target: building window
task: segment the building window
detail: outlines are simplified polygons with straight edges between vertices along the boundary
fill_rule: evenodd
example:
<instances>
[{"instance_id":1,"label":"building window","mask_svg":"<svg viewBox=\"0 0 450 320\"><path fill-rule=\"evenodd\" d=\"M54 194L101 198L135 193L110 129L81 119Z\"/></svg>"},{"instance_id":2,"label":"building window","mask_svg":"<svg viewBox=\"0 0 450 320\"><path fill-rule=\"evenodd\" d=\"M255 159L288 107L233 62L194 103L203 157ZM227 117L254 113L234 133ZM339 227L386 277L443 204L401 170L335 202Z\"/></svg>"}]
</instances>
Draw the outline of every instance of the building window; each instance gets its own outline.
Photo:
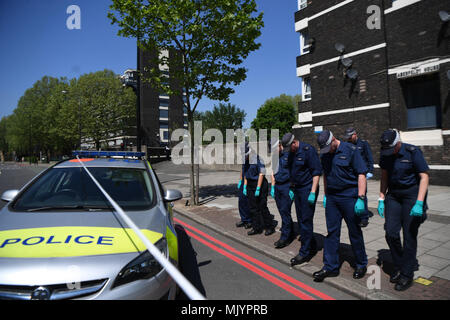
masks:
<instances>
[{"instance_id":1,"label":"building window","mask_svg":"<svg viewBox=\"0 0 450 320\"><path fill-rule=\"evenodd\" d=\"M160 124L160 128L163 129L168 129L168 121L165 121L163 120L159 122Z\"/></svg>"},{"instance_id":2,"label":"building window","mask_svg":"<svg viewBox=\"0 0 450 320\"><path fill-rule=\"evenodd\" d=\"M307 7L307 0L298 0L298 10L301 10Z\"/></svg>"},{"instance_id":3,"label":"building window","mask_svg":"<svg viewBox=\"0 0 450 320\"><path fill-rule=\"evenodd\" d=\"M410 129L433 128L439 128L441 124L440 87L439 74L435 73L430 75L414 77L408 79L400 80L404 98L407 109L407 128Z\"/></svg>"},{"instance_id":4,"label":"building window","mask_svg":"<svg viewBox=\"0 0 450 320\"><path fill-rule=\"evenodd\" d=\"M163 131L163 138L165 141L169 140L169 132L167 131Z\"/></svg>"},{"instance_id":5,"label":"building window","mask_svg":"<svg viewBox=\"0 0 450 320\"><path fill-rule=\"evenodd\" d=\"M168 110L162 109L160 109L159 111L160 115L159 113L160 120L162 118L168 119Z\"/></svg>"},{"instance_id":6,"label":"building window","mask_svg":"<svg viewBox=\"0 0 450 320\"><path fill-rule=\"evenodd\" d=\"M169 99L161 98L159 100L159 105L164 107L168 107L169 105Z\"/></svg>"},{"instance_id":7,"label":"building window","mask_svg":"<svg viewBox=\"0 0 450 320\"><path fill-rule=\"evenodd\" d=\"M310 52L310 47L309 40L310 38L308 29L302 29L300 33L300 53L301 55L306 54Z\"/></svg>"},{"instance_id":8,"label":"building window","mask_svg":"<svg viewBox=\"0 0 450 320\"><path fill-rule=\"evenodd\" d=\"M311 99L311 82L310 77L303 77L302 80L302 101L306 101Z\"/></svg>"}]
</instances>

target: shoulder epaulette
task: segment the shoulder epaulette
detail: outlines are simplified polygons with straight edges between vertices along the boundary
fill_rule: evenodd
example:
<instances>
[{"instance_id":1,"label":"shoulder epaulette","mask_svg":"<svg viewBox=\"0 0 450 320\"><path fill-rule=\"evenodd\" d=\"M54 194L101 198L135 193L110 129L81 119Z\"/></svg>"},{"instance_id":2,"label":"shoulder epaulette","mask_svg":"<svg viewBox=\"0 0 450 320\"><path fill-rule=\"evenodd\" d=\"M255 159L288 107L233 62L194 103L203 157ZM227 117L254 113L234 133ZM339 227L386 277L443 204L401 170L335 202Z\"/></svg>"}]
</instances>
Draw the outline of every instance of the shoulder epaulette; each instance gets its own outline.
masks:
<instances>
[{"instance_id":1,"label":"shoulder epaulette","mask_svg":"<svg viewBox=\"0 0 450 320\"><path fill-rule=\"evenodd\" d=\"M311 148L308 146L304 146L303 150L304 149L305 150L309 150Z\"/></svg>"},{"instance_id":2,"label":"shoulder epaulette","mask_svg":"<svg viewBox=\"0 0 450 320\"><path fill-rule=\"evenodd\" d=\"M408 146L405 148L409 151L411 151L411 152L416 150L416 147L411 145L409 146Z\"/></svg>"}]
</instances>

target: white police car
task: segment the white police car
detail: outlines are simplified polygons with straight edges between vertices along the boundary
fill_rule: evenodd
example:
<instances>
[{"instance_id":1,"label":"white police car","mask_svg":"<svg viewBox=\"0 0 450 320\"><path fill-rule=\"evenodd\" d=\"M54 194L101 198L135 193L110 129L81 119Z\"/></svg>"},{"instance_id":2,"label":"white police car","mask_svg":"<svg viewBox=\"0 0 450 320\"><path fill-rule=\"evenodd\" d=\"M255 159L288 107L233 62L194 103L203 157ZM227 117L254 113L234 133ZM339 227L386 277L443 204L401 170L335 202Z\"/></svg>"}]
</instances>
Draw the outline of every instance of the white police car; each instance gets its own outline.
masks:
<instances>
[{"instance_id":1,"label":"white police car","mask_svg":"<svg viewBox=\"0 0 450 320\"><path fill-rule=\"evenodd\" d=\"M11 190L4 193L1 199L9 203L0 212L0 299L152 299L174 299L176 292L176 283L147 250L142 242L117 214L82 167L77 158L60 162L41 173L19 191ZM127 214L145 235L174 265L178 264L178 250L177 235L173 225L171 207L168 203L182 198L180 191L172 190L164 192L154 172L142 153L118 152L89 152L81 151L75 153L99 183Z\"/></svg>"}]
</instances>

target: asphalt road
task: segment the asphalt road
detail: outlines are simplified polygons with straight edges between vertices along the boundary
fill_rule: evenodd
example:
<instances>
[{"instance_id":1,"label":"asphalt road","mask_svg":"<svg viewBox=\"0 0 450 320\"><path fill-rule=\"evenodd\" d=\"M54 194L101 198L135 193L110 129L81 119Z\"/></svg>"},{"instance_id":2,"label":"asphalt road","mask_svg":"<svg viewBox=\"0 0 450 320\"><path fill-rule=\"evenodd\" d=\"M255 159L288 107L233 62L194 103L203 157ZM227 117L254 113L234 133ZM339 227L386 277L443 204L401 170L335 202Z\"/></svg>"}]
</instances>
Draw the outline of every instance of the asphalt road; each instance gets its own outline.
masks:
<instances>
[{"instance_id":1,"label":"asphalt road","mask_svg":"<svg viewBox=\"0 0 450 320\"><path fill-rule=\"evenodd\" d=\"M176 214L174 215L175 223L183 229L178 233L184 244L182 248L182 268L185 275L208 299L217 300L325 300L329 299L346 300L355 298L324 283L315 283L311 277L304 274L241 244L221 235L206 227L199 225L194 221ZM188 269L184 266L188 262Z\"/></svg>"},{"instance_id":2,"label":"asphalt road","mask_svg":"<svg viewBox=\"0 0 450 320\"><path fill-rule=\"evenodd\" d=\"M180 262L182 271L189 280L209 299L218 300L264 300L353 299L355 298L326 284L313 282L312 278L230 239L175 213L175 221L180 239ZM14 164L1 164L0 169L0 194L9 189L19 189L45 168L33 166L22 166ZM181 292L178 299L186 299L185 295ZM1 202L0 207L4 206L5 202Z\"/></svg>"}]
</instances>

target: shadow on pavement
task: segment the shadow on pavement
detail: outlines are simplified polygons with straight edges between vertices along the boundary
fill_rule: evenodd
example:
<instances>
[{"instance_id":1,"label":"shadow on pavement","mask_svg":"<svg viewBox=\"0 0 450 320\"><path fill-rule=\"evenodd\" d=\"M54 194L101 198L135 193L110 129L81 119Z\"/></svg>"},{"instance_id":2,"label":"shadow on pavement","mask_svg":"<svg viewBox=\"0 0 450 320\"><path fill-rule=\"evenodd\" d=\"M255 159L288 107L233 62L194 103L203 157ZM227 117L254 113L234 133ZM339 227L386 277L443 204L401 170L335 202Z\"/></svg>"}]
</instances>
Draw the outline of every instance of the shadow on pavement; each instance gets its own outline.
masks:
<instances>
[{"instance_id":1,"label":"shadow on pavement","mask_svg":"<svg viewBox=\"0 0 450 320\"><path fill-rule=\"evenodd\" d=\"M199 267L210 263L212 261L206 261L199 264L197 261L196 256L197 255L192 245L189 237L183 227L179 225L175 225L176 230L178 238L179 266L180 271L192 284L200 293L206 297L206 292L202 282L199 270ZM175 300L190 300L182 290L180 290Z\"/></svg>"},{"instance_id":2,"label":"shadow on pavement","mask_svg":"<svg viewBox=\"0 0 450 320\"><path fill-rule=\"evenodd\" d=\"M228 184L224 185L217 185L201 186L199 190L199 197L203 198L212 197L218 197L220 196L229 198L233 197L233 198L238 196L239 192L237 188L237 184Z\"/></svg>"}]
</instances>

